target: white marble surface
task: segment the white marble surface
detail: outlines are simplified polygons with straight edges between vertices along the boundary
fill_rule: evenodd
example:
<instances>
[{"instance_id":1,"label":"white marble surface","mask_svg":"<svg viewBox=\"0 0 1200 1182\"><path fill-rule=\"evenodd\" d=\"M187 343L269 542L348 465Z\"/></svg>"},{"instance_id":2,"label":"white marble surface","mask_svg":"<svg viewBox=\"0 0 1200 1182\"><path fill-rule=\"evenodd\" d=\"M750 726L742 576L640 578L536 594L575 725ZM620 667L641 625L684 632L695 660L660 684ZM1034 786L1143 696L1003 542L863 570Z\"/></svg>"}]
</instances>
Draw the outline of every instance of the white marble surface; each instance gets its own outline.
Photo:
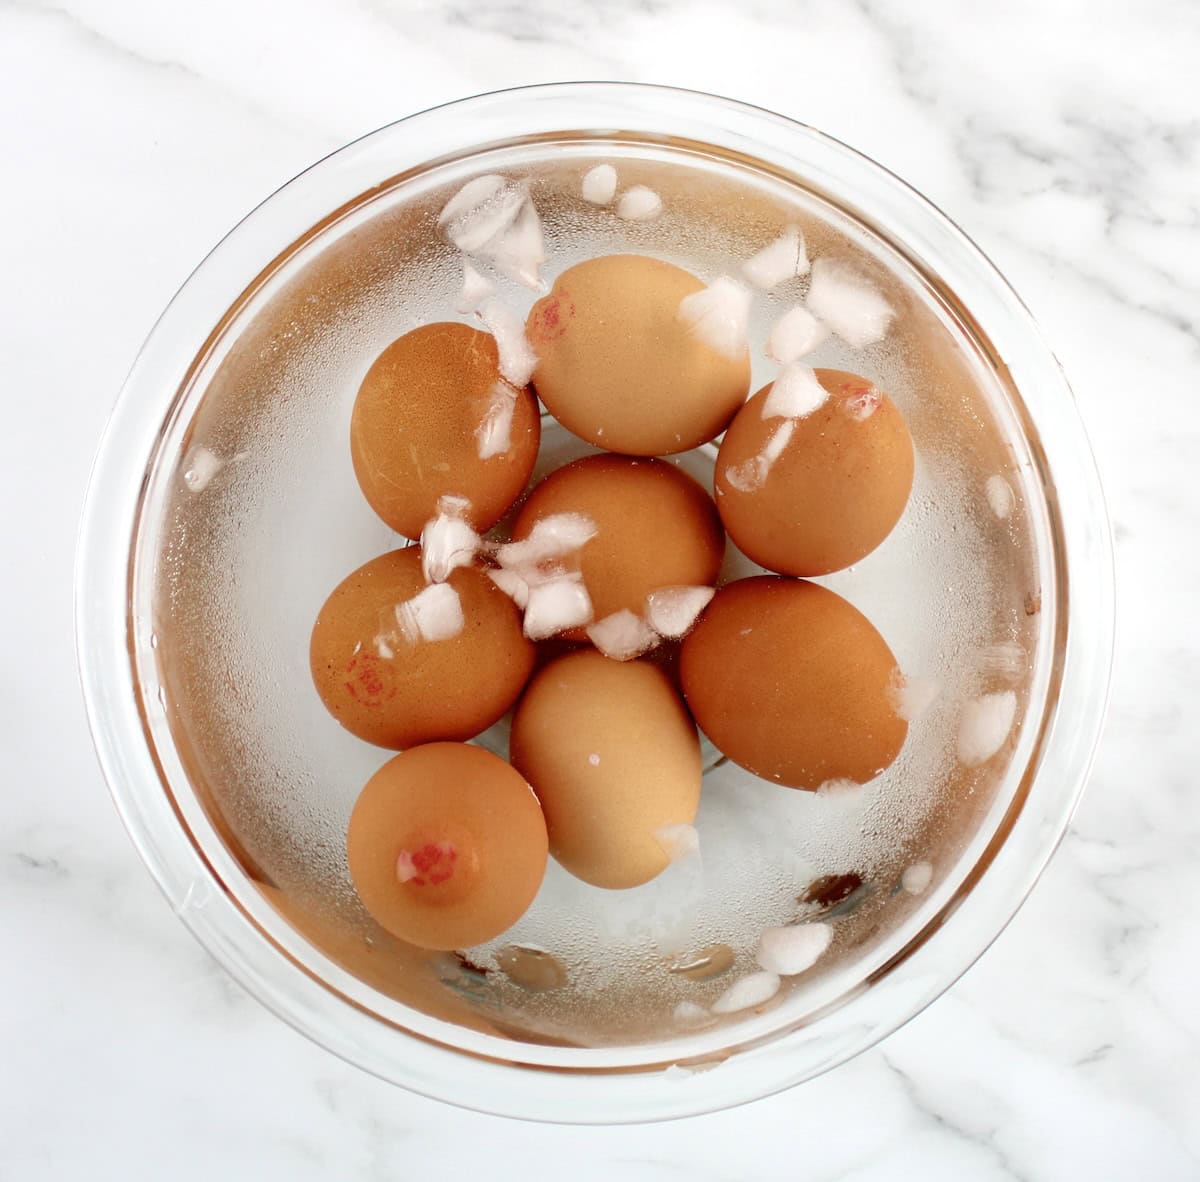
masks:
<instances>
[{"instance_id":1,"label":"white marble surface","mask_svg":"<svg viewBox=\"0 0 1200 1182\"><path fill-rule=\"evenodd\" d=\"M308 0L163 4L144 0L0 0L0 345L6 425L0 436L5 658L0 665L0 930L7 953L0 991L0 1179L390 1179L469 1163L474 1176L669 1179L1059 1179L1200 1178L1200 824L1194 756L1200 669L1197 449L1200 445L1200 105L1200 8L1191 0L1027 0L997 5L891 0L618 0L537 4L534 0ZM1115 701L1095 776L1068 839L1028 904L980 964L931 1009L874 1051L802 1089L720 1115L669 1125L610 1130L533 1129L423 1101L347 1067L284 1026L228 981L170 913L121 829L90 751L73 666L70 612L73 535L92 450L125 371L156 314L194 263L243 212L310 161L354 136L423 106L487 88L572 77L632 78L709 88L796 115L867 151L927 193L983 245L1027 299L1072 379L1105 475L1118 540L1122 613Z\"/></svg>"}]
</instances>

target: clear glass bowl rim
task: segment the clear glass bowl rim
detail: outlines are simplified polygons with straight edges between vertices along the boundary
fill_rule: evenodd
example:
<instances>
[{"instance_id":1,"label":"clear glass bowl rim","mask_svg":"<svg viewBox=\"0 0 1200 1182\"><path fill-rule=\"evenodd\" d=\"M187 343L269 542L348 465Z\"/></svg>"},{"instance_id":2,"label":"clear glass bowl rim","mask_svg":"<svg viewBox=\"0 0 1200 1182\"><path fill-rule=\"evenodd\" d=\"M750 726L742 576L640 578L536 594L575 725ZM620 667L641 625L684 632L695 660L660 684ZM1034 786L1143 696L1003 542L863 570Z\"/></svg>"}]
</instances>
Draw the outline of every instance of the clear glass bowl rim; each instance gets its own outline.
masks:
<instances>
[{"instance_id":1,"label":"clear glass bowl rim","mask_svg":"<svg viewBox=\"0 0 1200 1182\"><path fill-rule=\"evenodd\" d=\"M158 320L131 369L97 451L80 529L75 582L76 644L89 724L106 780L135 846L173 907L209 952L258 999L297 1029L345 1059L416 1092L481 1111L552 1122L609 1123L664 1119L724 1108L781 1090L839 1064L885 1037L948 988L996 938L1029 893L1064 833L1090 771L1107 703L1115 614L1111 537L1097 470L1066 379L1020 298L968 237L915 190L875 162L817 130L769 111L699 92L629 83L553 83L484 94L420 112L362 137L303 171L245 217L196 268ZM146 735L130 656L130 550L148 463L175 394L213 326L261 268L341 204L381 181L454 150L548 132L589 130L600 137L610 129L691 139L741 151L846 194L960 292L1010 373L1038 430L1059 530L1060 563L1070 580L1059 691L1045 725L1035 785L1007 835L970 889L936 914L891 967L851 1000L786 1034L743 1048L713 1071L554 1070L472 1055L405 1033L350 1004L280 950L231 894L179 822Z\"/></svg>"}]
</instances>

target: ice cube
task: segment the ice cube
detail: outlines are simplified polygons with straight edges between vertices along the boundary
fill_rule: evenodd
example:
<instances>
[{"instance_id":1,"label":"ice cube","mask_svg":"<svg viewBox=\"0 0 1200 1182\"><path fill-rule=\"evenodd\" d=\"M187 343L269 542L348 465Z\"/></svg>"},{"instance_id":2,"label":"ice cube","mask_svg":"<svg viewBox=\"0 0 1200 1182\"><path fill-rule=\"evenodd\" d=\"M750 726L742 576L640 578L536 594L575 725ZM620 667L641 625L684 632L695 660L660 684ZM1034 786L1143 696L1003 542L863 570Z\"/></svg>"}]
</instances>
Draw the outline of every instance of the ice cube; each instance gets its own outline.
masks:
<instances>
[{"instance_id":1,"label":"ice cube","mask_svg":"<svg viewBox=\"0 0 1200 1182\"><path fill-rule=\"evenodd\" d=\"M1024 648L1016 642L1008 641L986 646L981 650L978 659L979 667L983 672L1015 679L1020 677L1026 672L1028 665L1028 657Z\"/></svg>"},{"instance_id":2,"label":"ice cube","mask_svg":"<svg viewBox=\"0 0 1200 1182\"><path fill-rule=\"evenodd\" d=\"M776 995L781 985L780 977L772 972L762 971L749 974L739 979L717 998L710 1009L716 1014L728 1014L762 1005Z\"/></svg>"},{"instance_id":3,"label":"ice cube","mask_svg":"<svg viewBox=\"0 0 1200 1182\"><path fill-rule=\"evenodd\" d=\"M225 465L225 461L204 446L197 446L192 452L182 476L184 482L189 491L196 493L202 492Z\"/></svg>"},{"instance_id":4,"label":"ice cube","mask_svg":"<svg viewBox=\"0 0 1200 1182\"><path fill-rule=\"evenodd\" d=\"M541 269L545 259L545 249L541 221L531 200L526 198L514 220L498 237L481 248L479 252L492 261L502 274L525 286L537 291L542 289Z\"/></svg>"},{"instance_id":5,"label":"ice cube","mask_svg":"<svg viewBox=\"0 0 1200 1182\"><path fill-rule=\"evenodd\" d=\"M524 633L531 640L542 640L566 630L588 624L592 618L592 603L580 578L567 576L554 579L530 588L524 618Z\"/></svg>"},{"instance_id":6,"label":"ice cube","mask_svg":"<svg viewBox=\"0 0 1200 1182\"><path fill-rule=\"evenodd\" d=\"M910 723L923 716L940 694L941 688L937 682L931 679L907 676L898 672L887 688L897 717Z\"/></svg>"},{"instance_id":7,"label":"ice cube","mask_svg":"<svg viewBox=\"0 0 1200 1182\"><path fill-rule=\"evenodd\" d=\"M832 928L826 923L808 923L767 929L762 933L756 958L758 964L766 971L783 976L791 976L804 972L817 962L829 947L832 937Z\"/></svg>"},{"instance_id":8,"label":"ice cube","mask_svg":"<svg viewBox=\"0 0 1200 1182\"><path fill-rule=\"evenodd\" d=\"M706 288L684 298L681 302L678 313L680 319L687 323L695 335L720 354L731 359L741 358L746 352L751 295L747 288L727 277L720 277Z\"/></svg>"},{"instance_id":9,"label":"ice cube","mask_svg":"<svg viewBox=\"0 0 1200 1182\"><path fill-rule=\"evenodd\" d=\"M559 513L549 515L536 521L527 538L502 545L496 549L496 557L502 566L512 569L517 569L535 566L544 562L564 557L579 549L595 536L598 530L592 518L580 513Z\"/></svg>"},{"instance_id":10,"label":"ice cube","mask_svg":"<svg viewBox=\"0 0 1200 1182\"><path fill-rule=\"evenodd\" d=\"M485 325L495 338L498 352L498 367L501 376L515 387L524 387L529 381L536 367L537 359L525 336L524 322L513 310L494 297L489 297L477 311Z\"/></svg>"},{"instance_id":11,"label":"ice cube","mask_svg":"<svg viewBox=\"0 0 1200 1182\"><path fill-rule=\"evenodd\" d=\"M692 824L675 824L662 827L656 830L654 836L656 841L673 864L699 855L700 843L698 831Z\"/></svg>"},{"instance_id":12,"label":"ice cube","mask_svg":"<svg viewBox=\"0 0 1200 1182\"><path fill-rule=\"evenodd\" d=\"M742 265L743 274L756 286L764 290L771 288L789 279L807 274L810 265L803 236L797 226L788 226L777 239L757 252Z\"/></svg>"},{"instance_id":13,"label":"ice cube","mask_svg":"<svg viewBox=\"0 0 1200 1182\"><path fill-rule=\"evenodd\" d=\"M895 312L875 286L846 263L834 259L820 258L813 265L807 304L809 310L852 347L861 348L883 339Z\"/></svg>"},{"instance_id":14,"label":"ice cube","mask_svg":"<svg viewBox=\"0 0 1200 1182\"><path fill-rule=\"evenodd\" d=\"M527 194L523 187L499 175L489 174L470 181L446 204L439 217L439 224L453 244L467 253L476 253L499 237L516 220L527 200Z\"/></svg>"},{"instance_id":15,"label":"ice cube","mask_svg":"<svg viewBox=\"0 0 1200 1182\"><path fill-rule=\"evenodd\" d=\"M786 365L809 353L820 345L829 335L829 328L821 322L805 307L796 305L778 319L771 330L767 344L767 352L770 357L781 364Z\"/></svg>"},{"instance_id":16,"label":"ice cube","mask_svg":"<svg viewBox=\"0 0 1200 1182\"><path fill-rule=\"evenodd\" d=\"M502 568L487 570L487 576L497 587L511 598L519 609L523 610L527 606L530 587L517 571Z\"/></svg>"},{"instance_id":17,"label":"ice cube","mask_svg":"<svg viewBox=\"0 0 1200 1182\"><path fill-rule=\"evenodd\" d=\"M619 661L630 660L649 650L658 642L658 637L642 618L629 610L624 609L607 616L588 627L587 634L597 649L606 656Z\"/></svg>"},{"instance_id":18,"label":"ice cube","mask_svg":"<svg viewBox=\"0 0 1200 1182\"><path fill-rule=\"evenodd\" d=\"M484 460L507 453L511 446L511 432L516 403L516 391L505 382L496 382L492 389L488 410L480 426L476 429L477 453L480 459Z\"/></svg>"},{"instance_id":19,"label":"ice cube","mask_svg":"<svg viewBox=\"0 0 1200 1182\"><path fill-rule=\"evenodd\" d=\"M456 308L460 313L467 314L477 311L480 306L495 290L495 285L475 268L469 260L463 259L463 283Z\"/></svg>"},{"instance_id":20,"label":"ice cube","mask_svg":"<svg viewBox=\"0 0 1200 1182\"><path fill-rule=\"evenodd\" d=\"M395 606L396 621L403 636L411 643L423 641L440 641L452 638L462 632L465 622L460 599L454 588L449 583L432 583L407 602Z\"/></svg>"},{"instance_id":21,"label":"ice cube","mask_svg":"<svg viewBox=\"0 0 1200 1182\"><path fill-rule=\"evenodd\" d=\"M762 418L783 417L789 419L803 418L820 408L828 399L829 393L821 384L812 368L794 362L783 369L772 384L762 405Z\"/></svg>"},{"instance_id":22,"label":"ice cube","mask_svg":"<svg viewBox=\"0 0 1200 1182\"><path fill-rule=\"evenodd\" d=\"M581 192L584 199L590 203L603 206L611 203L615 195L617 183L617 174L614 166L608 163L602 163L589 170L582 179Z\"/></svg>"},{"instance_id":23,"label":"ice cube","mask_svg":"<svg viewBox=\"0 0 1200 1182\"><path fill-rule=\"evenodd\" d=\"M901 877L901 885L903 890L912 895L919 895L926 890L932 879L933 869L930 863L925 860L914 864L906 868Z\"/></svg>"},{"instance_id":24,"label":"ice cube","mask_svg":"<svg viewBox=\"0 0 1200 1182\"><path fill-rule=\"evenodd\" d=\"M989 477L985 483L985 495L992 512L998 520L1005 520L1011 515L1015 502L1015 498L1012 488L1003 476L996 474Z\"/></svg>"},{"instance_id":25,"label":"ice cube","mask_svg":"<svg viewBox=\"0 0 1200 1182\"><path fill-rule=\"evenodd\" d=\"M689 631L697 618L714 596L716 590L709 586L674 586L660 588L648 595L646 602L646 618L650 626L661 636L673 639L681 637Z\"/></svg>"},{"instance_id":26,"label":"ice cube","mask_svg":"<svg viewBox=\"0 0 1200 1182\"><path fill-rule=\"evenodd\" d=\"M659 215L663 209L661 197L647 186L635 185L624 192L619 199L616 212L622 219L634 221L650 220Z\"/></svg>"},{"instance_id":27,"label":"ice cube","mask_svg":"<svg viewBox=\"0 0 1200 1182\"><path fill-rule=\"evenodd\" d=\"M708 1010L697 1003L685 1000L678 1003L673 1010L673 1017L675 1021L683 1025L695 1025L707 1021L710 1017Z\"/></svg>"},{"instance_id":28,"label":"ice cube","mask_svg":"<svg viewBox=\"0 0 1200 1182\"><path fill-rule=\"evenodd\" d=\"M979 766L993 757L1000 749L1006 740L1014 722L1017 702L1015 693L1010 690L984 695L965 704L960 721L957 742L958 759L966 766Z\"/></svg>"},{"instance_id":29,"label":"ice cube","mask_svg":"<svg viewBox=\"0 0 1200 1182\"><path fill-rule=\"evenodd\" d=\"M460 514L443 512L425 524L420 537L423 574L427 582L444 583L454 569L471 565L480 547L480 536Z\"/></svg>"}]
</instances>

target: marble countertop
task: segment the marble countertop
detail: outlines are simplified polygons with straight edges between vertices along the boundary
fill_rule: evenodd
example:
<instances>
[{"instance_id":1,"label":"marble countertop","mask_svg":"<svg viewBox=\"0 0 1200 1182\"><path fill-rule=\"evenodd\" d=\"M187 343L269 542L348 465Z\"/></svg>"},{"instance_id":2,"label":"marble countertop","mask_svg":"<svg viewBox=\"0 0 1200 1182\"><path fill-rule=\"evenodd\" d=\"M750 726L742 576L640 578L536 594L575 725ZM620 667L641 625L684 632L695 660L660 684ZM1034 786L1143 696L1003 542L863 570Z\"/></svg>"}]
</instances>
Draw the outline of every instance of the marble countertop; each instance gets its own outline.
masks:
<instances>
[{"instance_id":1,"label":"marble countertop","mask_svg":"<svg viewBox=\"0 0 1200 1182\"><path fill-rule=\"evenodd\" d=\"M8 427L0 435L7 657L0 667L0 744L6 755L0 806L0 930L9 956L0 983L0 1179L391 1179L462 1167L489 1178L653 1179L1065 1180L1200 1179L1200 833L1193 710L1200 701L1200 495L1193 466L1200 443L1200 115L1196 86L1200 8L1187 0L1028 0L985 6L903 0L563 0L423 0L214 0L202 5L129 0L0 0L1 342ZM71 625L72 546L89 464L102 425L139 343L189 269L241 214L314 159L363 132L434 102L517 83L589 77L655 81L715 90L795 116L855 145L924 191L983 246L1027 300L1072 381L1106 481L1118 547L1121 623L1113 709L1092 782L1066 840L1027 905L979 964L929 1010L874 1050L800 1089L726 1113L667 1125L615 1129L530 1128L407 1095L337 1060L280 1023L228 979L172 915L120 826L90 748L74 670Z\"/></svg>"}]
</instances>

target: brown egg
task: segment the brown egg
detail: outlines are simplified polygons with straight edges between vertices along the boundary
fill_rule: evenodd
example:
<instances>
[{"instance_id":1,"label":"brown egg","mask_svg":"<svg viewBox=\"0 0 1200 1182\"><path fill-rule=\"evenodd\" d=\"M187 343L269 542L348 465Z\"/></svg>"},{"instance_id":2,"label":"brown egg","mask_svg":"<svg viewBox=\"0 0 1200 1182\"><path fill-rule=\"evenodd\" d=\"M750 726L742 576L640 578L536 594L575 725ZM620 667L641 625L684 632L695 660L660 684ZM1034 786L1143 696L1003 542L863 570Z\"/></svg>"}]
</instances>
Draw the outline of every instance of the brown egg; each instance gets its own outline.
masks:
<instances>
[{"instance_id":1,"label":"brown egg","mask_svg":"<svg viewBox=\"0 0 1200 1182\"><path fill-rule=\"evenodd\" d=\"M841 371L816 369L816 378L830 395L821 407L801 419L762 418L770 385L757 392L731 422L722 442L715 470L716 504L729 535L754 562L782 574L819 575L842 569L865 557L886 538L903 513L912 486L914 462L912 441L900 412L891 399L873 388L867 379ZM771 441L778 431L785 442L777 457Z\"/></svg>"},{"instance_id":2,"label":"brown egg","mask_svg":"<svg viewBox=\"0 0 1200 1182\"><path fill-rule=\"evenodd\" d=\"M354 405L351 422L351 455L357 479L369 504L389 526L410 539L418 539L425 523L437 513L439 497L448 494L466 498L471 503L466 515L477 530L486 530L497 522L523 490L534 465L540 442L540 419L536 399L527 387L518 391L499 378L497 345L491 335L457 323L434 323L410 331L384 350L364 377ZM497 408L506 414L506 398L514 398L507 448L481 459L482 433Z\"/></svg>"},{"instance_id":3,"label":"brown egg","mask_svg":"<svg viewBox=\"0 0 1200 1182\"><path fill-rule=\"evenodd\" d=\"M714 438L727 424L748 393L750 369L748 351L731 359L701 340L678 314L681 300L705 288L700 279L667 262L636 255L609 255L587 260L566 270L555 282L550 293L532 306L525 331L538 360L533 382L545 406L569 430L592 444L614 451L643 456L680 453Z\"/></svg>"},{"instance_id":4,"label":"brown egg","mask_svg":"<svg viewBox=\"0 0 1200 1182\"><path fill-rule=\"evenodd\" d=\"M819 585L796 579L762 576L735 581L720 590L682 645L680 671L686 699L699 726L726 756L759 776L795 788L815 789L829 781L842 779L865 783L893 763L907 735L907 724L895 715L890 685L897 672L895 657L868 619L844 599Z\"/></svg>"},{"instance_id":5,"label":"brown egg","mask_svg":"<svg viewBox=\"0 0 1200 1182\"><path fill-rule=\"evenodd\" d=\"M656 459L603 455L583 458L551 473L536 486L518 514L513 531L515 541L528 537L537 521L558 513L576 513L592 519L598 533L563 565L581 571L597 620L623 609L642 615L647 594L661 587L714 584L724 552L724 532L712 500L699 484L674 466ZM564 632L567 639L587 640L584 628Z\"/></svg>"},{"instance_id":6,"label":"brown egg","mask_svg":"<svg viewBox=\"0 0 1200 1182\"><path fill-rule=\"evenodd\" d=\"M510 599L476 568L457 568L424 613L407 610L397 617L396 607L411 603L422 591L430 602L422 573L420 548L415 546L385 554L357 569L333 591L319 613L311 638L310 659L313 679L321 699L336 719L356 736L384 747L399 749L436 739L467 739L488 727L510 709L533 668L534 646L524 638L519 613ZM461 629L444 639L424 639L454 629L454 597L461 612Z\"/></svg>"},{"instance_id":7,"label":"brown egg","mask_svg":"<svg viewBox=\"0 0 1200 1182\"><path fill-rule=\"evenodd\" d=\"M527 783L502 759L476 746L440 742L413 748L389 760L367 783L353 808L346 840L350 877L363 904L379 924L398 938L425 948L447 950L480 944L504 932L526 911L540 887L547 860L547 831L539 805Z\"/></svg>"},{"instance_id":8,"label":"brown egg","mask_svg":"<svg viewBox=\"0 0 1200 1182\"><path fill-rule=\"evenodd\" d=\"M668 855L656 835L667 826L692 823L698 806L702 773L698 735L681 700L662 671L643 662L614 662L594 650L583 650L558 659L535 674L514 715L510 748L513 765L530 781L545 813L551 852L568 871L587 882L606 888L630 888L655 878L669 863Z\"/></svg>"}]
</instances>

